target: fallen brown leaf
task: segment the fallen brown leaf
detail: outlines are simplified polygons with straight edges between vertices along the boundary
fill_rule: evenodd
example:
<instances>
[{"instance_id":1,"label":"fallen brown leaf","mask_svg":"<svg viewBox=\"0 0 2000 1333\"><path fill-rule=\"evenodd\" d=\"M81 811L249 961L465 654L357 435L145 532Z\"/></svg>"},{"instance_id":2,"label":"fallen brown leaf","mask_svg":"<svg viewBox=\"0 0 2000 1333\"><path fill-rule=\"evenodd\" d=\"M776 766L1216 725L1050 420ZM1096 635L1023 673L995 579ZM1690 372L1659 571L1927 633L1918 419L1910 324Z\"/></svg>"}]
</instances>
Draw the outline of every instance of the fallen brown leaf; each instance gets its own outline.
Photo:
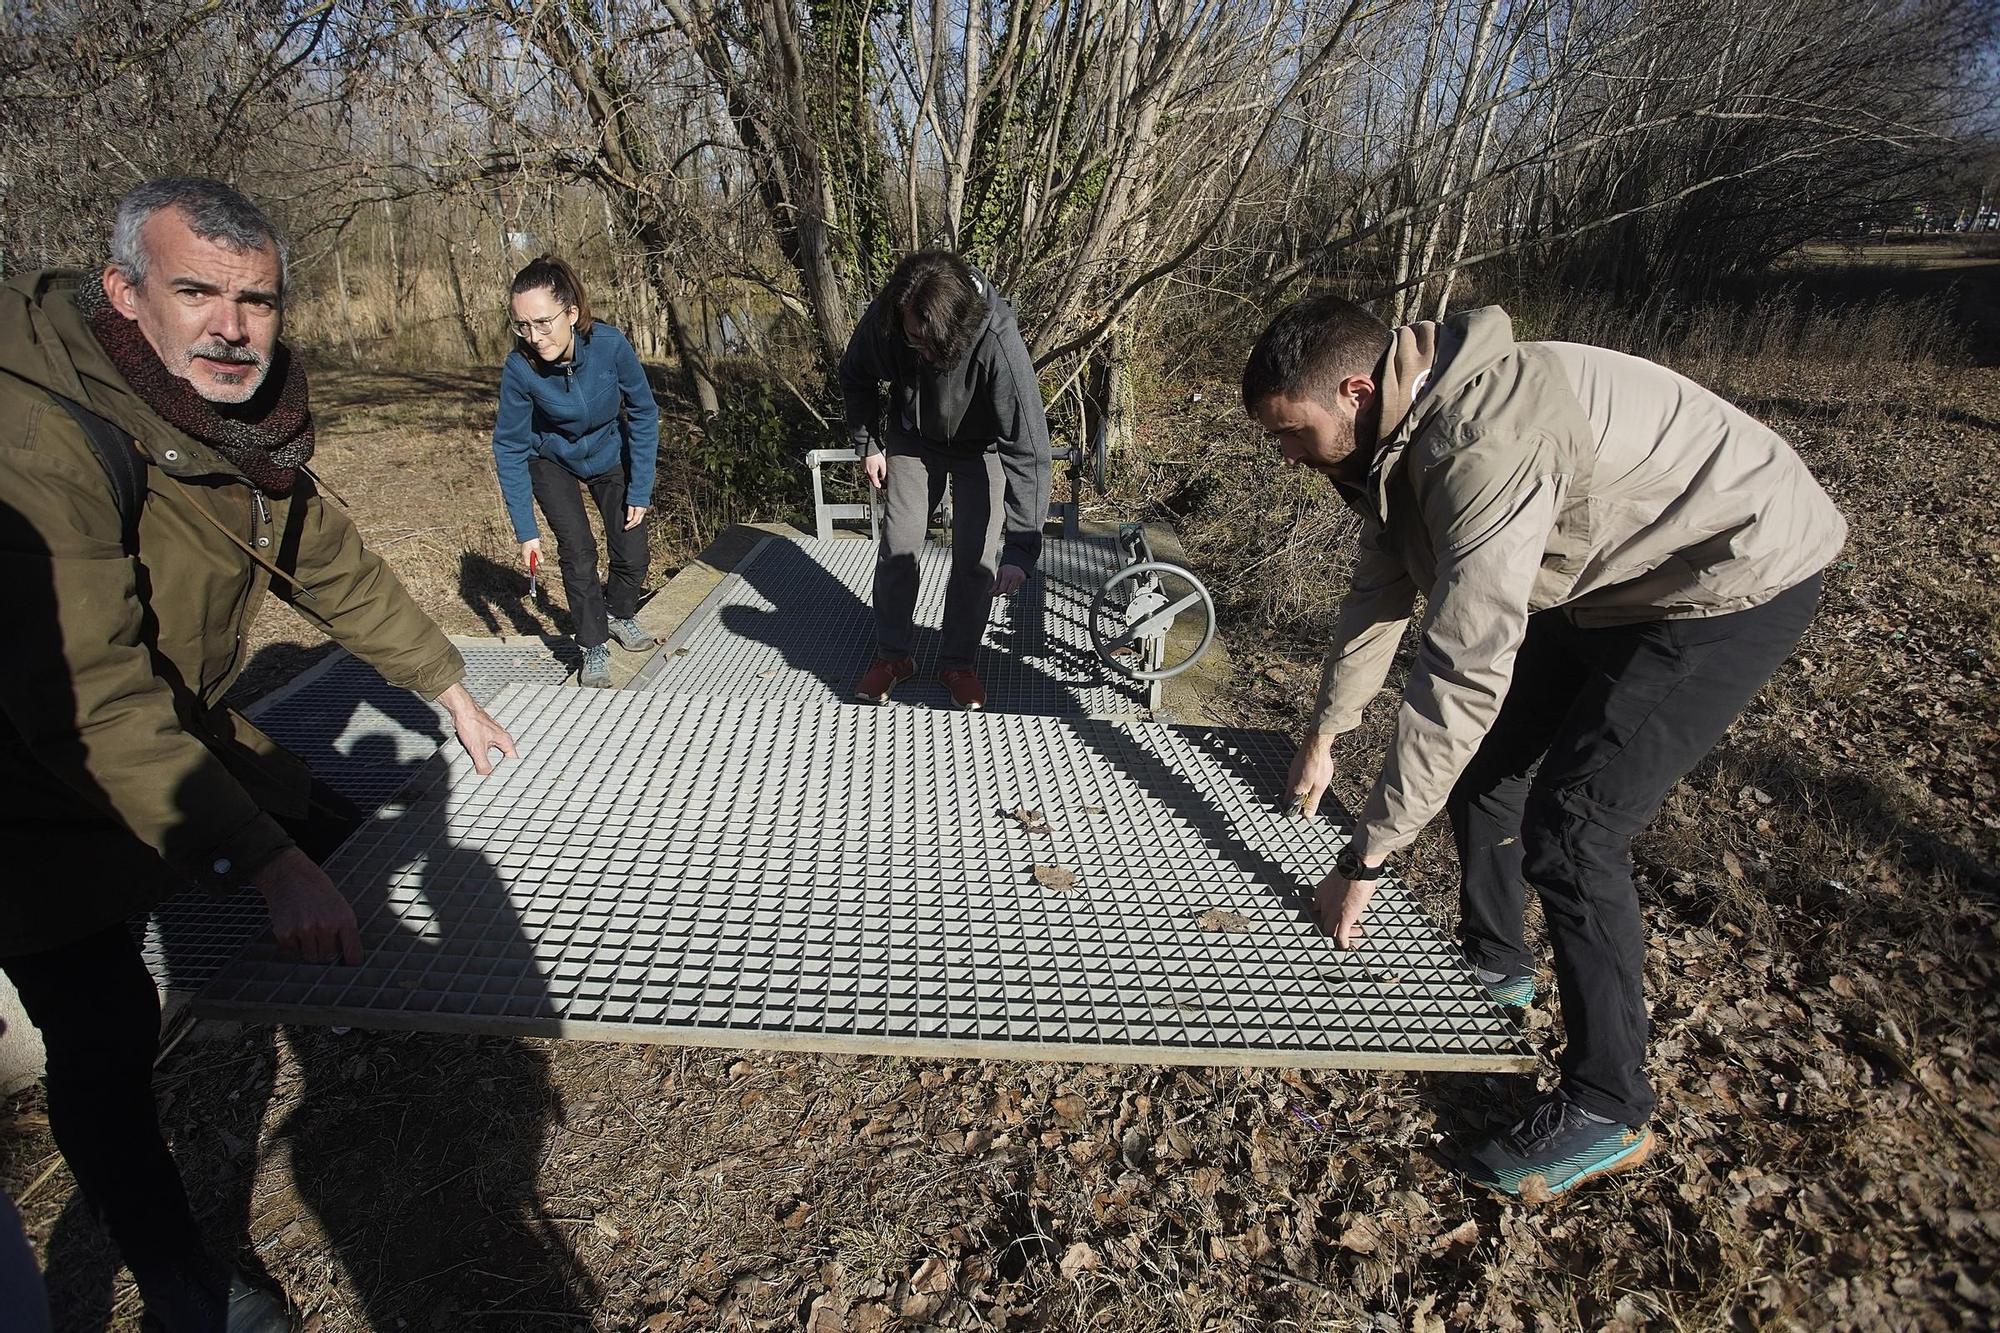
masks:
<instances>
[{"instance_id":1,"label":"fallen brown leaf","mask_svg":"<svg viewBox=\"0 0 2000 1333\"><path fill-rule=\"evenodd\" d=\"M896 1315L886 1306L873 1301L855 1307L849 1317L847 1327L850 1333L878 1333L889 1326Z\"/></svg>"},{"instance_id":2,"label":"fallen brown leaf","mask_svg":"<svg viewBox=\"0 0 2000 1333\"><path fill-rule=\"evenodd\" d=\"M1253 924L1251 918L1239 912L1211 907L1197 917L1197 923L1204 931L1238 933L1249 930Z\"/></svg>"},{"instance_id":3,"label":"fallen brown leaf","mask_svg":"<svg viewBox=\"0 0 2000 1333\"><path fill-rule=\"evenodd\" d=\"M1431 1255L1438 1255L1454 1249L1469 1249L1477 1244L1479 1237L1479 1227L1476 1219L1467 1219L1458 1226L1435 1237L1430 1246Z\"/></svg>"},{"instance_id":4,"label":"fallen brown leaf","mask_svg":"<svg viewBox=\"0 0 2000 1333\"><path fill-rule=\"evenodd\" d=\"M1373 1222L1364 1217L1357 1219L1345 1227L1337 1241L1342 1247L1361 1254L1374 1254L1380 1246L1381 1234Z\"/></svg>"},{"instance_id":5,"label":"fallen brown leaf","mask_svg":"<svg viewBox=\"0 0 2000 1333\"><path fill-rule=\"evenodd\" d=\"M1061 892L1068 892L1077 888L1077 877L1073 872L1063 867L1050 865L1034 865L1033 876L1037 882L1048 888Z\"/></svg>"},{"instance_id":6,"label":"fallen brown leaf","mask_svg":"<svg viewBox=\"0 0 2000 1333\"><path fill-rule=\"evenodd\" d=\"M805 1327L807 1333L846 1333L847 1323L840 1311L839 1302L831 1294L821 1293L811 1304Z\"/></svg>"},{"instance_id":7,"label":"fallen brown leaf","mask_svg":"<svg viewBox=\"0 0 2000 1333\"><path fill-rule=\"evenodd\" d=\"M1079 1241L1072 1244L1068 1249L1060 1262L1060 1270L1063 1276L1073 1280L1081 1273L1099 1270L1101 1261L1095 1250L1087 1243Z\"/></svg>"}]
</instances>

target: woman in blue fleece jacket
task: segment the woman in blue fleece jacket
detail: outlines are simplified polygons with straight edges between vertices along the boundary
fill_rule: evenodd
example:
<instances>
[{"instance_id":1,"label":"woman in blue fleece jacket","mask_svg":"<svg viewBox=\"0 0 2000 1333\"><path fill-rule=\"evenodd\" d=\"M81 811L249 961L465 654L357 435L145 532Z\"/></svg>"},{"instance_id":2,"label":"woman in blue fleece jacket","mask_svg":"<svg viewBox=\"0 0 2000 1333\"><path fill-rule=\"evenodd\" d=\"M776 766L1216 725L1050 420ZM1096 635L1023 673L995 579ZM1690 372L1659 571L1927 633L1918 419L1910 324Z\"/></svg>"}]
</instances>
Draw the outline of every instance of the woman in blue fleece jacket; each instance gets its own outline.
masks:
<instances>
[{"instance_id":1,"label":"woman in blue fleece jacket","mask_svg":"<svg viewBox=\"0 0 2000 1333\"><path fill-rule=\"evenodd\" d=\"M658 407L632 345L618 330L592 318L583 285L567 263L546 254L519 270L510 287L512 326L518 342L503 366L493 448L500 486L524 563L532 569L541 561L540 537L530 497L538 503L556 538L565 593L584 658L580 684L596 687L611 686L609 639L635 652L655 643L633 620L648 561L645 521L654 479L658 442ZM598 583L595 543L585 510L585 492L598 509L606 533L610 574L608 596Z\"/></svg>"}]
</instances>

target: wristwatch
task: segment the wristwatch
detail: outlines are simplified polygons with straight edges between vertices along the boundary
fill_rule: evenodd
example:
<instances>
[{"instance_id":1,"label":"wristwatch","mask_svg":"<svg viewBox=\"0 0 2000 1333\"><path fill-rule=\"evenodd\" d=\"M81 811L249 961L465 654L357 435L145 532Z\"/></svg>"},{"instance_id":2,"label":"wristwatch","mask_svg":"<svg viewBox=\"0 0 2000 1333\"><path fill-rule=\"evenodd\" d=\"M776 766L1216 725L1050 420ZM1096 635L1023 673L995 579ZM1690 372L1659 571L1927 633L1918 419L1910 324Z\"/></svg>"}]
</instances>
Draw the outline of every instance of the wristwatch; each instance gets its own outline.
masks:
<instances>
[{"instance_id":1,"label":"wristwatch","mask_svg":"<svg viewBox=\"0 0 2000 1333\"><path fill-rule=\"evenodd\" d=\"M1344 879L1350 881L1375 881L1388 874L1386 864L1372 867L1365 864L1353 844L1349 844L1338 853L1335 860L1335 871Z\"/></svg>"}]
</instances>

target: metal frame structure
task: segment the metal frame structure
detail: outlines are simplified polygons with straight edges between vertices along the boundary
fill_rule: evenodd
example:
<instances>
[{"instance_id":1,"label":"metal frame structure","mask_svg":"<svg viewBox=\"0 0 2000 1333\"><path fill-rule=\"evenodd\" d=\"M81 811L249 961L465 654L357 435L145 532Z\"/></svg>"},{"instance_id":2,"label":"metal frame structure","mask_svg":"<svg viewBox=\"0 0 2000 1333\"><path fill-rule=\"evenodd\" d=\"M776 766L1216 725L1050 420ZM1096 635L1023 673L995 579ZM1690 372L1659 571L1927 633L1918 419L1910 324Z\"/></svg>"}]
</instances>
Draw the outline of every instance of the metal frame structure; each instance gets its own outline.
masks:
<instances>
[{"instance_id":1,"label":"metal frame structure","mask_svg":"<svg viewBox=\"0 0 2000 1333\"><path fill-rule=\"evenodd\" d=\"M867 503L828 502L821 468L834 463L860 464L862 455L851 447L814 449L806 454L806 462L810 475L814 506L814 531L818 541L832 540L836 535L835 524L843 520L868 519L870 539L879 541L879 514L872 488L864 487ZM1071 493L1068 501L1054 500L1053 510L1060 518L1064 539L1078 538L1082 492L1082 453L1074 447L1051 452L1051 467L1061 462L1070 465ZM948 516L949 496L944 500L944 511ZM1101 464L1097 484L1102 485Z\"/></svg>"}]
</instances>

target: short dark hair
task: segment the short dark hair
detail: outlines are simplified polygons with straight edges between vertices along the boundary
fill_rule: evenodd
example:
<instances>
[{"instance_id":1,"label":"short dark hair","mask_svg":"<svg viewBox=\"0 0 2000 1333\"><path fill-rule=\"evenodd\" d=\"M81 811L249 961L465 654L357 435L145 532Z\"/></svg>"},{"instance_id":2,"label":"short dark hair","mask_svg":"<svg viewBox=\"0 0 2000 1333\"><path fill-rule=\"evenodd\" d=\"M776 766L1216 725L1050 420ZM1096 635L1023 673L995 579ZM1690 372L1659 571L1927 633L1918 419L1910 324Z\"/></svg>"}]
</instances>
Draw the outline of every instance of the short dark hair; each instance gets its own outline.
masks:
<instances>
[{"instance_id":1,"label":"short dark hair","mask_svg":"<svg viewBox=\"0 0 2000 1333\"><path fill-rule=\"evenodd\" d=\"M587 334L594 322L583 282L567 262L551 254L542 254L517 272L510 287L510 298L532 291L546 289L563 307L575 306L577 310L576 330Z\"/></svg>"},{"instance_id":2,"label":"short dark hair","mask_svg":"<svg viewBox=\"0 0 2000 1333\"><path fill-rule=\"evenodd\" d=\"M907 255L897 265L884 288L878 307L878 318L885 334L905 336L926 360L937 366L948 367L959 365L986 324L989 306L968 264L957 254L943 250L922 250ZM901 314L908 308L911 328L906 332Z\"/></svg>"},{"instance_id":3,"label":"short dark hair","mask_svg":"<svg viewBox=\"0 0 2000 1333\"><path fill-rule=\"evenodd\" d=\"M125 194L118 203L111 236L110 262L133 286L144 287L150 260L142 240L143 227L157 213L168 206L180 210L196 236L242 253L270 249L279 257L281 293L288 265L287 247L270 220L255 203L226 183L203 177L166 177L145 182Z\"/></svg>"},{"instance_id":4,"label":"short dark hair","mask_svg":"<svg viewBox=\"0 0 2000 1333\"><path fill-rule=\"evenodd\" d=\"M1246 412L1253 413L1272 396L1309 397L1328 405L1338 383L1354 375L1374 375L1392 341L1390 326L1358 304L1336 296L1326 295L1299 300L1281 311L1264 331L1250 354L1243 373L1243 399Z\"/></svg>"}]
</instances>

